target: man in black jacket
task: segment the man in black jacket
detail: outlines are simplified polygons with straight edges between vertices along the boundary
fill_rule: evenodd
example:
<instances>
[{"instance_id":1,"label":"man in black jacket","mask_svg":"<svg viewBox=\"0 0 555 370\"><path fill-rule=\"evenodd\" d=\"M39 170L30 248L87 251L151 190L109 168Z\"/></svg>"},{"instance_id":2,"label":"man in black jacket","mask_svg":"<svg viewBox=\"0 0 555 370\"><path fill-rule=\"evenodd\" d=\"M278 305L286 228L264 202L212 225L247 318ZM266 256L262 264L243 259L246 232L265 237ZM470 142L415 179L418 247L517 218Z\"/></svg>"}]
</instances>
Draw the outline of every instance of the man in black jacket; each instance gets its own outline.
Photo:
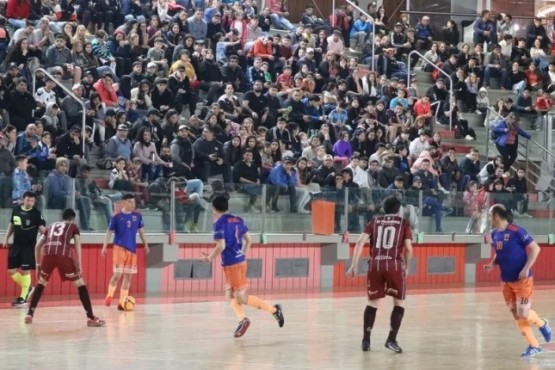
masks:
<instances>
[{"instance_id":1,"label":"man in black jacket","mask_svg":"<svg viewBox=\"0 0 555 370\"><path fill-rule=\"evenodd\" d=\"M260 184L260 179L259 170L253 161L253 154L252 149L248 148L243 153L243 159L235 164L233 171L233 180L235 184L238 184L238 190L249 195L249 200L245 208L245 212L254 212L257 197L261 195L262 191Z\"/></svg>"},{"instance_id":2,"label":"man in black jacket","mask_svg":"<svg viewBox=\"0 0 555 370\"><path fill-rule=\"evenodd\" d=\"M214 138L215 133L213 128L209 126L205 126L202 132L202 137L198 138L193 144L194 156L194 164L193 173L205 184L210 176L221 173L224 181L225 187L230 190L232 189L232 183L231 168L230 164L225 162L225 157L222 144Z\"/></svg>"},{"instance_id":3,"label":"man in black jacket","mask_svg":"<svg viewBox=\"0 0 555 370\"><path fill-rule=\"evenodd\" d=\"M171 142L170 147L172 163L175 172L175 176L180 177L185 177L188 179L194 178L192 171L195 154L193 148L193 146L189 139L190 128L186 125L179 125L178 137Z\"/></svg>"},{"instance_id":4,"label":"man in black jacket","mask_svg":"<svg viewBox=\"0 0 555 370\"><path fill-rule=\"evenodd\" d=\"M32 115L33 110L38 106L32 94L28 93L28 86L25 78L21 78L14 81L15 89L10 93L8 101L8 111L10 118L10 123L16 127L18 132L24 131L28 124L34 122Z\"/></svg>"}]
</instances>

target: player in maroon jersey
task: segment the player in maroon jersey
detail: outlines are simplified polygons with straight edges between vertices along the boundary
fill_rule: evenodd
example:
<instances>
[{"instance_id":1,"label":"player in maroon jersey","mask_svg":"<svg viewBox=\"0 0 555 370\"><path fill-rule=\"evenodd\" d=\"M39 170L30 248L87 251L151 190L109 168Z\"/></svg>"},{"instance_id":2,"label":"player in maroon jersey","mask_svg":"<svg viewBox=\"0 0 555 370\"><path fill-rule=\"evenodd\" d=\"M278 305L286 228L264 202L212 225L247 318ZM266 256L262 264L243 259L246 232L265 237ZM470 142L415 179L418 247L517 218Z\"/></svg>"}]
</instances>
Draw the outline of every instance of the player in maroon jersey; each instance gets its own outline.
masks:
<instances>
[{"instance_id":1,"label":"player in maroon jersey","mask_svg":"<svg viewBox=\"0 0 555 370\"><path fill-rule=\"evenodd\" d=\"M94 316L90 297L87 288L81 274L81 256L80 233L79 228L74 223L76 215L73 209L65 209L62 216L62 221L51 224L37 243L35 249L35 255L37 263L37 277L38 283L32 296L29 310L25 318L25 323L31 324L33 320L33 316L42 294L53 271L58 269L62 281L68 280L73 282L78 289L79 296L88 318L87 326L94 327L105 326L105 321Z\"/></svg>"},{"instance_id":2,"label":"player in maroon jersey","mask_svg":"<svg viewBox=\"0 0 555 370\"><path fill-rule=\"evenodd\" d=\"M362 343L362 350L367 352L370 348L370 337L380 300L387 295L392 296L394 305L391 315L390 332L385 344L386 348L398 353L402 353L402 349L397 343L397 336L404 313L404 304L406 285L406 277L408 273L408 264L412 256L412 233L408 221L398 216L401 203L397 197L389 197L384 200L384 209L385 215L377 216L372 219L358 239L354 252L351 266L347 272L348 276L353 277L357 275L359 261L364 245L369 241L371 250L368 262L367 283L368 302L364 314L364 331Z\"/></svg>"}]
</instances>

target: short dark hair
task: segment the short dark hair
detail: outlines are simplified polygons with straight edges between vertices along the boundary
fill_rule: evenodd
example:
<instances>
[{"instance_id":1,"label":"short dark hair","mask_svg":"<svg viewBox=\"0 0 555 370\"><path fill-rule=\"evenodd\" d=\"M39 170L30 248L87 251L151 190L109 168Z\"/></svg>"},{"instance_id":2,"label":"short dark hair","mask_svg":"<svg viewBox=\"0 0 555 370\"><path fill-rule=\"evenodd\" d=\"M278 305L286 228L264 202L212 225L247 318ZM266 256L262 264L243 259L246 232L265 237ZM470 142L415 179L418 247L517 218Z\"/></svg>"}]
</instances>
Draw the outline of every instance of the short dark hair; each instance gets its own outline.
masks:
<instances>
[{"instance_id":1,"label":"short dark hair","mask_svg":"<svg viewBox=\"0 0 555 370\"><path fill-rule=\"evenodd\" d=\"M387 214L396 214L398 213L401 206L401 202L398 198L394 196L390 196L385 199L383 205L384 212Z\"/></svg>"},{"instance_id":2,"label":"short dark hair","mask_svg":"<svg viewBox=\"0 0 555 370\"><path fill-rule=\"evenodd\" d=\"M127 193L123 195L122 200L126 200L133 199L135 198L133 194L129 193Z\"/></svg>"},{"instance_id":3,"label":"short dark hair","mask_svg":"<svg viewBox=\"0 0 555 370\"><path fill-rule=\"evenodd\" d=\"M501 204L495 204L495 205L491 207L490 212L492 216L496 216L495 215L499 217L503 220L507 220L508 222L512 222L513 220L513 216L512 212L505 208L505 206Z\"/></svg>"},{"instance_id":4,"label":"short dark hair","mask_svg":"<svg viewBox=\"0 0 555 370\"><path fill-rule=\"evenodd\" d=\"M27 191L23 194L22 199L25 198L34 198L36 199L37 197L35 193L31 191Z\"/></svg>"},{"instance_id":5,"label":"short dark hair","mask_svg":"<svg viewBox=\"0 0 555 370\"><path fill-rule=\"evenodd\" d=\"M62 220L67 221L71 221L75 219L76 218L76 214L74 210L72 208L68 208L64 210L62 214Z\"/></svg>"},{"instance_id":6,"label":"short dark hair","mask_svg":"<svg viewBox=\"0 0 555 370\"><path fill-rule=\"evenodd\" d=\"M218 196L213 199L212 204L213 208L217 211L220 212L224 212L228 211L229 208L228 199L222 196Z\"/></svg>"}]
</instances>

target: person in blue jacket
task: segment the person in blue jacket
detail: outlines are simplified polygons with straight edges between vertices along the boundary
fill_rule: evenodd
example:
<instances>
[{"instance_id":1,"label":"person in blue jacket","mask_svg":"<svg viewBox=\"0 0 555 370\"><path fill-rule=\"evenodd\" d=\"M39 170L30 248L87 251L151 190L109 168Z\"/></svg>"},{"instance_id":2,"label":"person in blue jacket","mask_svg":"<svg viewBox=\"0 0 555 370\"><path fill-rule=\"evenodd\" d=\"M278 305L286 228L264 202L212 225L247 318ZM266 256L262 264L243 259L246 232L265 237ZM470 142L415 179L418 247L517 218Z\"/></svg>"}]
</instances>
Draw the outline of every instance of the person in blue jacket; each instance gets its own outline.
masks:
<instances>
[{"instance_id":1,"label":"person in blue jacket","mask_svg":"<svg viewBox=\"0 0 555 370\"><path fill-rule=\"evenodd\" d=\"M529 134L519 127L519 119L517 115L512 112L505 119L498 122L493 129L495 139L495 143L498 150L503 159L504 169L509 170L516 159L518 154L518 137L519 135L527 139L532 138Z\"/></svg>"},{"instance_id":2,"label":"person in blue jacket","mask_svg":"<svg viewBox=\"0 0 555 370\"><path fill-rule=\"evenodd\" d=\"M296 171L293 167L295 162L294 158L290 157L285 157L282 162L273 167L270 173L269 180L270 185L269 189L268 204L271 200L271 210L278 213L280 210L277 206L277 202L280 194L288 194L290 202L290 213L297 213L296 191L297 175Z\"/></svg>"},{"instance_id":3,"label":"person in blue jacket","mask_svg":"<svg viewBox=\"0 0 555 370\"><path fill-rule=\"evenodd\" d=\"M371 24L368 18L365 14L361 14L359 19L355 21L351 29L350 34L350 38L355 39L354 45L351 50L361 50L367 39L371 31Z\"/></svg>"}]
</instances>

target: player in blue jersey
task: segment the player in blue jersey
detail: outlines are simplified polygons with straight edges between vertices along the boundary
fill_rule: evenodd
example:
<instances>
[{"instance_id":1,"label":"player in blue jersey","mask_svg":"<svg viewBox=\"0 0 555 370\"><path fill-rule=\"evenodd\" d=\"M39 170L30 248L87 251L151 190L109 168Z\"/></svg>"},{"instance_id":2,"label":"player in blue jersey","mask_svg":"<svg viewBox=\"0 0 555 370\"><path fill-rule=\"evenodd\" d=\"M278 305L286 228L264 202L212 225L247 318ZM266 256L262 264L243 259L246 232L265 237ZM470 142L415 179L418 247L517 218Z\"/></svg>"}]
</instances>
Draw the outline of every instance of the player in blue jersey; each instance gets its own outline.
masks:
<instances>
[{"instance_id":1,"label":"player in blue jersey","mask_svg":"<svg viewBox=\"0 0 555 370\"><path fill-rule=\"evenodd\" d=\"M226 278L226 295L234 312L239 320L239 324L233 335L237 338L244 335L250 325L250 321L245 315L243 304L272 313L281 328L284 324L284 317L280 304L273 305L255 296L247 294L248 283L247 278L247 263L245 255L252 243L251 237L245 224L241 218L228 213L228 200L220 195L212 201L214 225L214 238L216 245L210 254L204 253L206 262L211 262L221 253L221 262Z\"/></svg>"},{"instance_id":2,"label":"player in blue jersey","mask_svg":"<svg viewBox=\"0 0 555 370\"><path fill-rule=\"evenodd\" d=\"M124 299L128 296L132 275L137 273L136 235L138 233L144 246L145 253L149 254L149 248L144 231L144 226L142 215L135 211L135 197L131 194L125 194L123 197L123 207L121 211L113 216L106 234L101 253L105 257L107 253L107 246L114 233L113 246L114 250L113 255L113 274L108 287L108 291L105 301L105 306L110 306L114 294L119 280L123 274L123 282L121 286L119 299L118 310L124 310L123 305Z\"/></svg>"},{"instance_id":3,"label":"player in blue jersey","mask_svg":"<svg viewBox=\"0 0 555 370\"><path fill-rule=\"evenodd\" d=\"M512 223L512 216L503 205L497 204L490 208L490 221L493 229L491 233L492 243L495 253L491 262L483 267L489 273L496 265L500 267L503 294L507 305L512 313L519 329L529 345L521 357L530 357L543 352L532 330L531 325L537 326L546 342L551 342L552 334L548 321L544 318L540 318L536 312L531 309L531 300L533 293L533 279L531 269L535 262L540 251L540 247L533 239L526 230Z\"/></svg>"}]
</instances>

